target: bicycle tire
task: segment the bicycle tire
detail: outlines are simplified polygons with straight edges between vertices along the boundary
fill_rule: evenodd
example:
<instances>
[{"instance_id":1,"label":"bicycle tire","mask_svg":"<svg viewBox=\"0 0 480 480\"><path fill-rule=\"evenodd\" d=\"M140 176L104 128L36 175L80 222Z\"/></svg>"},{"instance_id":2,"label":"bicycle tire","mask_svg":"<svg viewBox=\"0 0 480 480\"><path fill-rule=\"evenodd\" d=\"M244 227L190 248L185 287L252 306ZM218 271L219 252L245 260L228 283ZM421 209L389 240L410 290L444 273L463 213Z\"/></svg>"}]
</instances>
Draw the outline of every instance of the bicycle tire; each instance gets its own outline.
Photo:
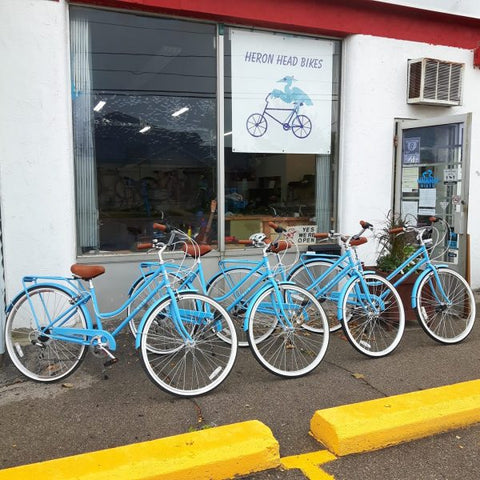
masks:
<instances>
[{"instance_id":1,"label":"bicycle tire","mask_svg":"<svg viewBox=\"0 0 480 480\"><path fill-rule=\"evenodd\" d=\"M233 308L230 307L234 301L242 297L255 281L255 276L257 280L261 275L257 272L252 272L252 269L245 267L234 267L216 273L209 281L206 288L206 294L214 299L226 308L235 326L239 347L246 347L249 345L246 331L244 329L245 314L248 308L248 303L253 297L255 293L249 294L247 298L243 299ZM245 280L243 284L240 283L251 273L251 279ZM225 297L224 301L219 299Z\"/></svg>"},{"instance_id":2,"label":"bicycle tire","mask_svg":"<svg viewBox=\"0 0 480 480\"><path fill-rule=\"evenodd\" d=\"M188 292L177 294L174 305L171 297L161 301L153 308L140 332L140 346L139 351L143 366L150 380L164 391L182 397L191 397L203 395L217 387L226 379L234 364L237 351L237 341L234 325L225 309L211 298L199 293ZM172 308L181 311L181 326L175 323ZM179 331L183 328L187 329L192 340L186 340ZM230 341L226 342L218 335L219 331L230 336ZM154 353L162 350L162 354Z\"/></svg>"},{"instance_id":3,"label":"bicycle tire","mask_svg":"<svg viewBox=\"0 0 480 480\"><path fill-rule=\"evenodd\" d=\"M468 283L460 274L448 268L438 268L437 272L443 288L451 305L438 300L442 297L434 272L429 272L420 282L416 295L416 312L419 323L428 336L439 343L452 344L458 343L465 339L471 332L475 322L476 308L474 295Z\"/></svg>"},{"instance_id":4,"label":"bicycle tire","mask_svg":"<svg viewBox=\"0 0 480 480\"><path fill-rule=\"evenodd\" d=\"M342 310L342 318L341 325L346 336L351 345L358 351L367 356L376 358L386 356L396 349L402 338L405 326L405 319L404 308L399 294L389 281L377 274L364 274L363 279L369 292L365 291L360 278L356 278L347 288L341 300Z\"/></svg>"},{"instance_id":5,"label":"bicycle tire","mask_svg":"<svg viewBox=\"0 0 480 480\"><path fill-rule=\"evenodd\" d=\"M296 116L292 123L291 128L293 134L298 138L302 139L308 137L311 132L312 128L312 123L310 119L306 116L301 114Z\"/></svg>"},{"instance_id":6,"label":"bicycle tire","mask_svg":"<svg viewBox=\"0 0 480 480\"><path fill-rule=\"evenodd\" d=\"M284 377L300 377L307 374L317 367L325 356L329 340L329 333L327 320L324 312L319 302L310 292L296 285L288 284L278 284L282 301L282 309L280 307L277 294L273 285L259 292L253 301L248 313L248 333L249 345L256 360L267 370L276 375ZM316 333L308 330L305 326L312 322L323 322L323 333ZM289 315L288 322L282 317L282 310Z\"/></svg>"},{"instance_id":7,"label":"bicycle tire","mask_svg":"<svg viewBox=\"0 0 480 480\"><path fill-rule=\"evenodd\" d=\"M79 367L85 356L87 349L86 345L52 338L48 330L41 331L50 324L50 319L55 318L62 312L71 308L75 301L72 295L61 288L54 285L31 286L28 290L28 297L25 292L18 296L9 310L6 321L6 349L13 364L22 374L33 381L47 383L61 380L72 374ZM78 328L87 328L85 313L78 306L68 319L61 320L61 327ZM32 313L32 306L36 314L39 323L38 328Z\"/></svg>"},{"instance_id":8,"label":"bicycle tire","mask_svg":"<svg viewBox=\"0 0 480 480\"><path fill-rule=\"evenodd\" d=\"M342 329L337 313L338 307L338 295L350 277L346 277L338 281L334 286L337 298L335 298L331 288L329 292L322 293L321 289L323 285L327 285L331 281L341 272L342 268L337 267L323 279L321 284L313 286L313 282L320 277L333 265L334 261L322 260L312 260L299 265L289 274L288 279L289 280L313 293L322 306L326 314L329 326L329 331L332 333Z\"/></svg>"},{"instance_id":9,"label":"bicycle tire","mask_svg":"<svg viewBox=\"0 0 480 480\"><path fill-rule=\"evenodd\" d=\"M264 115L259 113L252 113L247 119L246 124L246 128L249 133L254 137L259 137L263 136L266 132L268 128L268 124L266 119Z\"/></svg>"}]
</instances>

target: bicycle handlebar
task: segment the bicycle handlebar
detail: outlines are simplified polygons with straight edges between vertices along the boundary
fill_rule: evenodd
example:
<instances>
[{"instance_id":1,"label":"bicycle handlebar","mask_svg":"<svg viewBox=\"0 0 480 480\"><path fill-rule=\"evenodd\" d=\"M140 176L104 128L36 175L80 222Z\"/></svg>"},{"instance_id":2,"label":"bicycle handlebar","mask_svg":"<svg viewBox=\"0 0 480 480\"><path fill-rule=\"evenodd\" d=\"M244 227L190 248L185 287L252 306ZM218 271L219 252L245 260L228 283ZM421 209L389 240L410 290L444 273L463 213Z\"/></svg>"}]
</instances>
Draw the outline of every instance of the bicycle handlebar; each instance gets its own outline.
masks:
<instances>
[{"instance_id":1,"label":"bicycle handlebar","mask_svg":"<svg viewBox=\"0 0 480 480\"><path fill-rule=\"evenodd\" d=\"M153 248L153 243L149 242L144 242L142 243L138 243L136 246L136 248L140 250L144 250Z\"/></svg>"},{"instance_id":2,"label":"bicycle handlebar","mask_svg":"<svg viewBox=\"0 0 480 480\"><path fill-rule=\"evenodd\" d=\"M318 239L335 238L339 238L344 243L351 246L358 246L368 242L367 238L361 235L367 230L372 230L374 226L370 223L362 220L358 223L360 223L362 230L358 233L351 236L347 236L343 234L332 231L328 232L329 233L324 232L320 233L314 233L314 237Z\"/></svg>"},{"instance_id":3,"label":"bicycle handlebar","mask_svg":"<svg viewBox=\"0 0 480 480\"><path fill-rule=\"evenodd\" d=\"M399 234L405 232L412 232L414 231L418 233L422 232L426 230L432 226L430 225L423 225L419 226L409 225L407 224L401 227L396 227L392 229L389 230L389 233L394 234ZM440 217L434 216L428 217L431 224L444 220Z\"/></svg>"},{"instance_id":4,"label":"bicycle handlebar","mask_svg":"<svg viewBox=\"0 0 480 480\"><path fill-rule=\"evenodd\" d=\"M277 233L280 234L287 231L284 227L281 226L274 222L269 222L268 225L269 226Z\"/></svg>"}]
</instances>

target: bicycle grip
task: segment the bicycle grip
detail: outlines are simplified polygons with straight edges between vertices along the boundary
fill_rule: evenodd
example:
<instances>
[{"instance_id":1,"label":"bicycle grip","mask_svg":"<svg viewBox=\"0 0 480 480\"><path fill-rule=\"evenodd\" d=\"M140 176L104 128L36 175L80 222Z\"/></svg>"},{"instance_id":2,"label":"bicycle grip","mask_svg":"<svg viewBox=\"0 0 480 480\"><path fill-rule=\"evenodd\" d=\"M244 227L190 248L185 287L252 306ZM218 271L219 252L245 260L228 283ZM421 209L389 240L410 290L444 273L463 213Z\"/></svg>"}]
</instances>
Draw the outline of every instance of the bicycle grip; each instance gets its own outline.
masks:
<instances>
[{"instance_id":1,"label":"bicycle grip","mask_svg":"<svg viewBox=\"0 0 480 480\"><path fill-rule=\"evenodd\" d=\"M389 232L391 234L396 234L401 233L405 230L404 229L403 227L398 227L396 228L390 229Z\"/></svg>"},{"instance_id":2,"label":"bicycle grip","mask_svg":"<svg viewBox=\"0 0 480 480\"><path fill-rule=\"evenodd\" d=\"M238 244L249 245L253 245L253 242L250 240L238 240L237 242Z\"/></svg>"},{"instance_id":3,"label":"bicycle grip","mask_svg":"<svg viewBox=\"0 0 480 480\"><path fill-rule=\"evenodd\" d=\"M349 243L352 246L358 246L364 244L368 242L368 240L367 238L362 236L363 237L356 238L352 238Z\"/></svg>"},{"instance_id":4,"label":"bicycle grip","mask_svg":"<svg viewBox=\"0 0 480 480\"><path fill-rule=\"evenodd\" d=\"M149 249L153 247L153 244L150 242L144 242L142 243L137 243L136 247L138 250L142 250Z\"/></svg>"},{"instance_id":5,"label":"bicycle grip","mask_svg":"<svg viewBox=\"0 0 480 480\"><path fill-rule=\"evenodd\" d=\"M153 229L156 230L164 232L166 232L168 228L167 225L162 224L158 223L154 223L153 225Z\"/></svg>"},{"instance_id":6,"label":"bicycle grip","mask_svg":"<svg viewBox=\"0 0 480 480\"><path fill-rule=\"evenodd\" d=\"M428 218L431 223L435 223L441 220L441 218L440 217L432 216Z\"/></svg>"},{"instance_id":7,"label":"bicycle grip","mask_svg":"<svg viewBox=\"0 0 480 480\"><path fill-rule=\"evenodd\" d=\"M315 233L313 234L314 238L319 239L324 239L329 237L329 234L327 233Z\"/></svg>"},{"instance_id":8,"label":"bicycle grip","mask_svg":"<svg viewBox=\"0 0 480 480\"><path fill-rule=\"evenodd\" d=\"M279 241L274 243L269 246L269 251L275 253L279 253L289 248L293 245L289 242L285 240L281 240Z\"/></svg>"}]
</instances>

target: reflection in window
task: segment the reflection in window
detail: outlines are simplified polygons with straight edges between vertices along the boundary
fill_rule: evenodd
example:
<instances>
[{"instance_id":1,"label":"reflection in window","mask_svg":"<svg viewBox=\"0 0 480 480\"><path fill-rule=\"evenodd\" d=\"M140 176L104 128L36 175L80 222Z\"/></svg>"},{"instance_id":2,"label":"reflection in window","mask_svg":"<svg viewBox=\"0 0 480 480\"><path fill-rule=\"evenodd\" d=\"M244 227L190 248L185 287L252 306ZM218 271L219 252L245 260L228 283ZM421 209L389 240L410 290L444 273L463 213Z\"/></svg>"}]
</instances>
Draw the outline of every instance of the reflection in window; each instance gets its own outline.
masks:
<instances>
[{"instance_id":1,"label":"reflection in window","mask_svg":"<svg viewBox=\"0 0 480 480\"><path fill-rule=\"evenodd\" d=\"M216 196L216 75L215 26L169 19L156 18L99 10L71 7L72 85L77 214L79 253L106 251L134 250L137 242L151 238L153 222L163 218L172 224L194 233L205 227L210 215L210 203Z\"/></svg>"}]
</instances>

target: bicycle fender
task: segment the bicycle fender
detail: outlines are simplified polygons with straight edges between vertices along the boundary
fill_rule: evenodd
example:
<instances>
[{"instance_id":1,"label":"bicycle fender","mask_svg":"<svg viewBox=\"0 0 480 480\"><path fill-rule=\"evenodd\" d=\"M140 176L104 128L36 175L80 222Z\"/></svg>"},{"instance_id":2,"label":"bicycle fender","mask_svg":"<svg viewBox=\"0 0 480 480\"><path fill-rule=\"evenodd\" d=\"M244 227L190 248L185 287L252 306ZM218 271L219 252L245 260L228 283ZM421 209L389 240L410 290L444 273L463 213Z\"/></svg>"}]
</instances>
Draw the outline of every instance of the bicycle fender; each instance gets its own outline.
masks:
<instances>
[{"instance_id":1,"label":"bicycle fender","mask_svg":"<svg viewBox=\"0 0 480 480\"><path fill-rule=\"evenodd\" d=\"M148 318L155 308L163 302L170 298L168 294L165 294L162 298L152 304L147 311L143 316L137 329L137 334L135 338L135 347L137 350L140 346L140 342L144 327L146 322ZM198 290L190 289L188 290L183 290L176 292L179 295L187 293L199 293Z\"/></svg>"},{"instance_id":2,"label":"bicycle fender","mask_svg":"<svg viewBox=\"0 0 480 480\"><path fill-rule=\"evenodd\" d=\"M255 303L256 299L266 291L269 289L273 288L272 284L268 284L260 289L254 296L250 301L245 315L243 327L244 331L248 331L248 320L250 317L252 306ZM278 286L285 285L296 285L295 282L287 281L282 281L277 283Z\"/></svg>"},{"instance_id":3,"label":"bicycle fender","mask_svg":"<svg viewBox=\"0 0 480 480\"><path fill-rule=\"evenodd\" d=\"M272 284L268 284L260 289L251 299L248 306L247 310L245 314L243 328L245 332L248 330L248 320L250 317L252 306L255 302L257 298L267 290L272 288Z\"/></svg>"},{"instance_id":4,"label":"bicycle fender","mask_svg":"<svg viewBox=\"0 0 480 480\"><path fill-rule=\"evenodd\" d=\"M435 265L435 267L429 266L419 275L412 288L411 301L411 305L414 310L417 306L416 299L419 286L424 277L428 274L434 269L442 269L449 268L449 266L445 264L438 264L440 265Z\"/></svg>"},{"instance_id":5,"label":"bicycle fender","mask_svg":"<svg viewBox=\"0 0 480 480\"><path fill-rule=\"evenodd\" d=\"M145 277L141 275L142 276L137 277L132 283L128 291L127 295L130 297L133 292L139 283L141 283L146 277L147 279L150 274L146 274Z\"/></svg>"},{"instance_id":6,"label":"bicycle fender","mask_svg":"<svg viewBox=\"0 0 480 480\"><path fill-rule=\"evenodd\" d=\"M340 322L343 321L342 308L343 299L345 295L347 290L353 282L357 280L357 276L352 276L348 281L341 290L337 304L337 318ZM363 272L366 273L368 272Z\"/></svg>"}]
</instances>

